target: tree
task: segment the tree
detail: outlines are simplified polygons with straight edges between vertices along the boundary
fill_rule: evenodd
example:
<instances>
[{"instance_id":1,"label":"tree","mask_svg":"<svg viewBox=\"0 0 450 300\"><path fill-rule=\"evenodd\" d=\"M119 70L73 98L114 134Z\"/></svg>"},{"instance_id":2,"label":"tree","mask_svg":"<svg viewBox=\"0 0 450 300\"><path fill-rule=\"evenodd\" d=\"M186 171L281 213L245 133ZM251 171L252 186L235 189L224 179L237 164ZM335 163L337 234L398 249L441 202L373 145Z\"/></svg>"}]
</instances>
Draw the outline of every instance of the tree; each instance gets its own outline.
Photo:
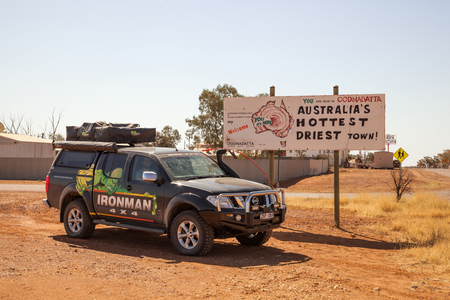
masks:
<instances>
[{"instance_id":1,"label":"tree","mask_svg":"<svg viewBox=\"0 0 450 300\"><path fill-rule=\"evenodd\" d=\"M323 154L319 154L314 157L314 159L328 159L330 158L330 154L324 153Z\"/></svg>"},{"instance_id":2,"label":"tree","mask_svg":"<svg viewBox=\"0 0 450 300\"><path fill-rule=\"evenodd\" d=\"M188 145L187 146L189 150L193 150L196 146L194 146L198 143L200 143L200 137L194 133L193 129L188 129L185 133L186 140L188 141Z\"/></svg>"},{"instance_id":3,"label":"tree","mask_svg":"<svg viewBox=\"0 0 450 300\"><path fill-rule=\"evenodd\" d=\"M448 169L449 165L450 157L450 149L446 149L441 153L438 154L441 160L442 167Z\"/></svg>"},{"instance_id":4,"label":"tree","mask_svg":"<svg viewBox=\"0 0 450 300\"><path fill-rule=\"evenodd\" d=\"M55 108L53 108L52 114L49 116L48 117L51 127L51 132L49 133L49 137L56 137L56 132L60 122L63 116L63 110L58 110L57 114L55 114Z\"/></svg>"},{"instance_id":5,"label":"tree","mask_svg":"<svg viewBox=\"0 0 450 300\"><path fill-rule=\"evenodd\" d=\"M15 114L11 113L8 119L3 114L0 118L0 121L4 124L5 128L5 133L18 134L23 134L31 136L37 136L41 138L45 138L47 134L47 124L46 122L44 128L40 127L43 133L36 134L33 130L33 119L27 119L23 113L19 113ZM62 114L63 110L59 110L56 113L54 108L50 116L48 116L51 126L51 130L48 134L49 138L58 136L56 132L63 115Z\"/></svg>"},{"instance_id":6,"label":"tree","mask_svg":"<svg viewBox=\"0 0 450 300\"><path fill-rule=\"evenodd\" d=\"M368 152L366 156L365 157L364 161L365 163L369 163L369 164L373 162L374 162L374 153L372 152Z\"/></svg>"},{"instance_id":7,"label":"tree","mask_svg":"<svg viewBox=\"0 0 450 300\"><path fill-rule=\"evenodd\" d=\"M13 115L11 112L8 120L3 114L0 120L4 124L5 130L6 133L15 134L20 134L22 130L23 132L22 124L24 120L24 114L19 114Z\"/></svg>"},{"instance_id":8,"label":"tree","mask_svg":"<svg viewBox=\"0 0 450 300\"><path fill-rule=\"evenodd\" d=\"M441 158L437 155L436 154L433 158L433 168L437 168L440 167L441 163Z\"/></svg>"},{"instance_id":9,"label":"tree","mask_svg":"<svg viewBox=\"0 0 450 300\"><path fill-rule=\"evenodd\" d=\"M392 183L388 183L389 186L396 194L397 203L401 198L404 193L410 193L412 190L412 184L414 181L414 176L409 170L400 168L398 171L391 170Z\"/></svg>"},{"instance_id":10,"label":"tree","mask_svg":"<svg viewBox=\"0 0 450 300\"><path fill-rule=\"evenodd\" d=\"M434 168L438 167L441 161L440 157L438 156L431 157L429 156L425 156L423 159L418 162L419 163L422 165L423 165L428 168Z\"/></svg>"},{"instance_id":11,"label":"tree","mask_svg":"<svg viewBox=\"0 0 450 300\"><path fill-rule=\"evenodd\" d=\"M424 159L423 158L421 159L417 162L417 166L420 167L424 168L426 167L426 163Z\"/></svg>"},{"instance_id":12,"label":"tree","mask_svg":"<svg viewBox=\"0 0 450 300\"><path fill-rule=\"evenodd\" d=\"M445 158L441 159L442 168L447 169L449 168L449 164L450 160L448 158Z\"/></svg>"},{"instance_id":13,"label":"tree","mask_svg":"<svg viewBox=\"0 0 450 300\"><path fill-rule=\"evenodd\" d=\"M450 149L445 149L447 150L443 150L443 152L438 154L438 156L442 158L443 159L450 159Z\"/></svg>"},{"instance_id":14,"label":"tree","mask_svg":"<svg viewBox=\"0 0 450 300\"><path fill-rule=\"evenodd\" d=\"M49 139L52 139L54 141L65 141L65 139L63 135L59 133L58 133L54 135L50 134Z\"/></svg>"},{"instance_id":15,"label":"tree","mask_svg":"<svg viewBox=\"0 0 450 300\"><path fill-rule=\"evenodd\" d=\"M156 143L155 141L156 146L161 147L166 147L175 148L177 144L181 141L181 136L176 128L175 130L170 127L172 126L166 125L161 132L157 132L156 135Z\"/></svg>"},{"instance_id":16,"label":"tree","mask_svg":"<svg viewBox=\"0 0 450 300\"><path fill-rule=\"evenodd\" d=\"M299 158L304 159L307 157L307 151L305 150L295 150L296 153Z\"/></svg>"},{"instance_id":17,"label":"tree","mask_svg":"<svg viewBox=\"0 0 450 300\"><path fill-rule=\"evenodd\" d=\"M25 124L26 125L22 126L22 130L24 134L32 136L33 134L32 126L33 124L33 120L31 119L27 120L24 120Z\"/></svg>"},{"instance_id":18,"label":"tree","mask_svg":"<svg viewBox=\"0 0 450 300\"><path fill-rule=\"evenodd\" d=\"M447 150L443 150L443 152L438 154L433 157L429 156L424 157L418 161L417 160L417 165L421 167L434 168L438 168L436 167L442 166L442 168L447 168L449 167L450 153L450 149L445 149Z\"/></svg>"},{"instance_id":19,"label":"tree","mask_svg":"<svg viewBox=\"0 0 450 300\"><path fill-rule=\"evenodd\" d=\"M244 97L238 93L237 89L232 86L227 84L219 85L211 91L207 89L203 90L199 97L199 111L201 113L197 116L193 116L192 119L186 119L186 121L195 133L199 133L204 142L214 148L218 148L223 147L223 97Z\"/></svg>"}]
</instances>

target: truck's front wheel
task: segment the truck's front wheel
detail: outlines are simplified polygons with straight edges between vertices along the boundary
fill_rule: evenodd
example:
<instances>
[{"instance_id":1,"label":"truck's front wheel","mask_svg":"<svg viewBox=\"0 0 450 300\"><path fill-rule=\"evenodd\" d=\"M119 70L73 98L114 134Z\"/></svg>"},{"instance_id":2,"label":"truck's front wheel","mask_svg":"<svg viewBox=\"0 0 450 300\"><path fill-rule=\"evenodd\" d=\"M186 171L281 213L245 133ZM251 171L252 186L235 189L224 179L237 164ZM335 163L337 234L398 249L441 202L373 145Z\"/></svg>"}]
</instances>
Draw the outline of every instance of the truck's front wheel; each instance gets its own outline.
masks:
<instances>
[{"instance_id":1,"label":"truck's front wheel","mask_svg":"<svg viewBox=\"0 0 450 300\"><path fill-rule=\"evenodd\" d=\"M84 202L80 198L69 203L65 209L64 214L64 225L66 232L70 237L75 238L83 238L81 239L89 238L92 234L95 228L95 225Z\"/></svg>"},{"instance_id":2,"label":"truck's front wheel","mask_svg":"<svg viewBox=\"0 0 450 300\"><path fill-rule=\"evenodd\" d=\"M236 237L236 238L242 245L253 246L260 246L266 243L270 238L272 234L272 230L267 230L269 231L260 232L253 234L241 235Z\"/></svg>"},{"instance_id":3,"label":"truck's front wheel","mask_svg":"<svg viewBox=\"0 0 450 300\"><path fill-rule=\"evenodd\" d=\"M199 214L195 211L189 210L191 211L184 211L176 216L171 225L171 241L174 247L180 254L196 256L203 255L209 252L213 245L214 239L214 231L212 227L205 222Z\"/></svg>"}]
</instances>

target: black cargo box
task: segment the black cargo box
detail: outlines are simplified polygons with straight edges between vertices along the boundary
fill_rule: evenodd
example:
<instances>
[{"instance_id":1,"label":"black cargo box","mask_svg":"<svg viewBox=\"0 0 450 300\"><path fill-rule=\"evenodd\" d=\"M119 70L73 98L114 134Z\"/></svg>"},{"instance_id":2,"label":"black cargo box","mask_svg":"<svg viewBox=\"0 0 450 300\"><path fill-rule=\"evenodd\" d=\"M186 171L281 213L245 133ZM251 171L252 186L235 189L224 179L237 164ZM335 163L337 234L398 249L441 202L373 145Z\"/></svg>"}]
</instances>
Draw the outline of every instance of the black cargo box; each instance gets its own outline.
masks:
<instances>
[{"instance_id":1,"label":"black cargo box","mask_svg":"<svg viewBox=\"0 0 450 300\"><path fill-rule=\"evenodd\" d=\"M66 126L66 141L84 141L105 142L128 143L133 144L147 142L155 142L156 138L156 128L141 128L139 124L125 123L118 123L97 122L93 123L85 123L81 126Z\"/></svg>"}]
</instances>

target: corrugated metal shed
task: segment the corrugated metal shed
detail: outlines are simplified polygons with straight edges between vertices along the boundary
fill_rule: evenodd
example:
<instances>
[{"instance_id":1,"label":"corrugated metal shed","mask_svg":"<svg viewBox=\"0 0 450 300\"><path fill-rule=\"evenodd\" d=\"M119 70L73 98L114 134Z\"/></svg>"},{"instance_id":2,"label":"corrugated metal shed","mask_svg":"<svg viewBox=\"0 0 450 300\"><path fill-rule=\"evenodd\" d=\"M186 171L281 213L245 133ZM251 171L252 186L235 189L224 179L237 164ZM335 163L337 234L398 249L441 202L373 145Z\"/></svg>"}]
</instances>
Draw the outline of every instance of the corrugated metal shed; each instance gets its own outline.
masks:
<instances>
[{"instance_id":1,"label":"corrugated metal shed","mask_svg":"<svg viewBox=\"0 0 450 300\"><path fill-rule=\"evenodd\" d=\"M37 138L25 135L15 134L8 134L0 133L0 179L5 180L27 179L32 180L44 179L48 171L55 156L55 150L53 150L52 141L53 140Z\"/></svg>"}]
</instances>

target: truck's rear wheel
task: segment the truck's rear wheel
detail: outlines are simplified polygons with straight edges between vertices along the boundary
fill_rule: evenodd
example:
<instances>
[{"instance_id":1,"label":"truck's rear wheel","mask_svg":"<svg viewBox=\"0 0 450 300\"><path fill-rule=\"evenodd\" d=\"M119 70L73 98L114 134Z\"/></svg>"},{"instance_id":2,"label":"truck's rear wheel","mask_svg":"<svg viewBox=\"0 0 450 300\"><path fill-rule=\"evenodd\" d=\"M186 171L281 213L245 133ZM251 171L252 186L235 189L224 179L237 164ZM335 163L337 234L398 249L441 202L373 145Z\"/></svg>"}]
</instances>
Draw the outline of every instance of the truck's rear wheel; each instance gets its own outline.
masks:
<instances>
[{"instance_id":1,"label":"truck's rear wheel","mask_svg":"<svg viewBox=\"0 0 450 300\"><path fill-rule=\"evenodd\" d=\"M214 231L212 227L205 222L199 214L195 211L189 210L191 211L184 211L177 215L173 221L170 229L171 237L171 241L174 247L180 254L196 256L203 255L209 252L213 245L214 239Z\"/></svg>"},{"instance_id":2,"label":"truck's rear wheel","mask_svg":"<svg viewBox=\"0 0 450 300\"><path fill-rule=\"evenodd\" d=\"M253 234L249 234L237 236L236 238L242 245L253 246L260 246L266 243L270 238L272 234L272 230L267 230L269 231L260 232Z\"/></svg>"},{"instance_id":3,"label":"truck's rear wheel","mask_svg":"<svg viewBox=\"0 0 450 300\"><path fill-rule=\"evenodd\" d=\"M95 228L95 225L83 200L78 199L69 203L65 209L64 214L64 225L66 232L70 237L75 238L82 238L80 239L88 238L91 236Z\"/></svg>"}]
</instances>

